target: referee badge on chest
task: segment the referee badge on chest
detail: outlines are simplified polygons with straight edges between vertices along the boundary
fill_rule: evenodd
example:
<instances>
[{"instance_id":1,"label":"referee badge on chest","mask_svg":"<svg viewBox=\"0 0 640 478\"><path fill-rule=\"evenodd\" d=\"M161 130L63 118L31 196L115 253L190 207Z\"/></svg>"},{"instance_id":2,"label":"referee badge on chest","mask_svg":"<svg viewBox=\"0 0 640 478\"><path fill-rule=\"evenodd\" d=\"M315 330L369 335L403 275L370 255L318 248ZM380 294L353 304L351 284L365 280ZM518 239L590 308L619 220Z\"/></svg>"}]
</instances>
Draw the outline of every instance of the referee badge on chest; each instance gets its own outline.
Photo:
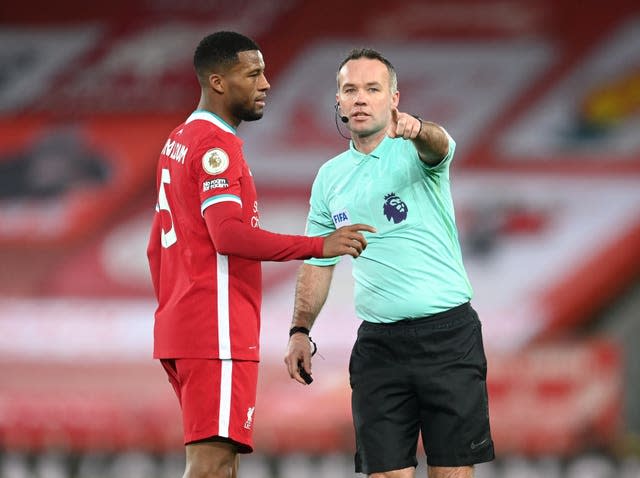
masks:
<instances>
[{"instance_id":1,"label":"referee badge on chest","mask_svg":"<svg viewBox=\"0 0 640 478\"><path fill-rule=\"evenodd\" d=\"M397 224L405 220L408 214L408 207L404 201L395 193L392 192L384 196L385 202L383 206L383 212L388 221Z\"/></svg>"},{"instance_id":2,"label":"referee badge on chest","mask_svg":"<svg viewBox=\"0 0 640 478\"><path fill-rule=\"evenodd\" d=\"M346 208L338 211L332 212L332 219L336 229L347 225L351 225L351 221L347 210Z\"/></svg>"}]
</instances>

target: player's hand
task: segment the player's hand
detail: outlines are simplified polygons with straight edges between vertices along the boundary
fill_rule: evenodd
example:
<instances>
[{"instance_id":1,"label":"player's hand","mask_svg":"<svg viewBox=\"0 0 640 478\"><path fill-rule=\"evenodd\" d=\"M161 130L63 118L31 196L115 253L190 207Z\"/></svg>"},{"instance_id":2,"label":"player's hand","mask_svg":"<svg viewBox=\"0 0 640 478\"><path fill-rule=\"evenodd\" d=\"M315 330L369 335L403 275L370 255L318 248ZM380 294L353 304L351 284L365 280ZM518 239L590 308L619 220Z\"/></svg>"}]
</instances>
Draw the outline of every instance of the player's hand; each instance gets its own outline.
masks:
<instances>
[{"instance_id":1,"label":"player's hand","mask_svg":"<svg viewBox=\"0 0 640 478\"><path fill-rule=\"evenodd\" d=\"M342 255L350 255L355 258L359 256L366 247L367 242L363 235L359 231L366 231L374 233L376 232L374 227L364 224L356 224L341 227L331 234L325 237L323 248L323 257L336 257Z\"/></svg>"},{"instance_id":2,"label":"player's hand","mask_svg":"<svg viewBox=\"0 0 640 478\"><path fill-rule=\"evenodd\" d=\"M312 345L307 335L303 333L295 333L290 337L286 354L284 360L291 378L306 386L310 382L306 382L300 374L299 366L300 366L311 376L311 365Z\"/></svg>"},{"instance_id":3,"label":"player's hand","mask_svg":"<svg viewBox=\"0 0 640 478\"><path fill-rule=\"evenodd\" d=\"M391 111L391 121L386 133L388 137L395 138L400 137L406 139L415 139L421 130L421 121L415 117L407 113L399 112L397 108L393 108Z\"/></svg>"}]
</instances>

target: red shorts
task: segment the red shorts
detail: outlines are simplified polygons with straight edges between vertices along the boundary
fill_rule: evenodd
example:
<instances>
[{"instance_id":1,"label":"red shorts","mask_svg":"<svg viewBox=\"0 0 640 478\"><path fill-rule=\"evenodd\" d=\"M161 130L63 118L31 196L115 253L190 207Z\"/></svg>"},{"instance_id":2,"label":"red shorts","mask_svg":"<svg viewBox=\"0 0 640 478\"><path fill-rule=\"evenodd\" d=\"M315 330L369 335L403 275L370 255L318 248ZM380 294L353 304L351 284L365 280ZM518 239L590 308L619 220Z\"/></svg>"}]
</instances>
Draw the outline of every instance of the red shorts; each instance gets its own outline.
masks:
<instances>
[{"instance_id":1,"label":"red shorts","mask_svg":"<svg viewBox=\"0 0 640 478\"><path fill-rule=\"evenodd\" d=\"M249 453L253 451L252 432L253 428L258 372L258 362L246 361L209 359L162 359L161 362L177 395L182 411L185 444L213 437L227 439L238 446L238 453Z\"/></svg>"}]
</instances>

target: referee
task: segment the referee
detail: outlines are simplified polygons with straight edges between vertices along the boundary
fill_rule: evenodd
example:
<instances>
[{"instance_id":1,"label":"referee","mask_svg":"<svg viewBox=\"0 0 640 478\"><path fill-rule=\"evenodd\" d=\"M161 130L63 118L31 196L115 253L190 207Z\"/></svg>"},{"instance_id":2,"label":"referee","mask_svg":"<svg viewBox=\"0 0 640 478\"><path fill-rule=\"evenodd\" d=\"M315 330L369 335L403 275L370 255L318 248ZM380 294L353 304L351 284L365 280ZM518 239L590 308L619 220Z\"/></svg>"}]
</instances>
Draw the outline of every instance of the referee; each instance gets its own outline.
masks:
<instances>
[{"instance_id":1,"label":"referee","mask_svg":"<svg viewBox=\"0 0 640 478\"><path fill-rule=\"evenodd\" d=\"M417 445L420 432L427 455L428 478L472 478L474 464L493 460L494 449L490 431L486 385L487 367L480 322L470 303L473 292L463 264L450 189L449 170L455 151L455 142L441 126L398 110L399 96L396 73L390 62L374 49L353 49L339 66L337 75L336 114L351 132L350 148L321 166L312 188L306 234L322 237L347 224L364 223L374 226L376 233L364 233L369 247L353 262L356 313L362 321L349 363L353 419L356 436L355 471L377 478L412 478L415 474ZM299 271L289 343L285 360L291 377L301 383L309 382L302 375L312 373L308 334L326 299L337 258L306 260Z\"/></svg>"}]
</instances>

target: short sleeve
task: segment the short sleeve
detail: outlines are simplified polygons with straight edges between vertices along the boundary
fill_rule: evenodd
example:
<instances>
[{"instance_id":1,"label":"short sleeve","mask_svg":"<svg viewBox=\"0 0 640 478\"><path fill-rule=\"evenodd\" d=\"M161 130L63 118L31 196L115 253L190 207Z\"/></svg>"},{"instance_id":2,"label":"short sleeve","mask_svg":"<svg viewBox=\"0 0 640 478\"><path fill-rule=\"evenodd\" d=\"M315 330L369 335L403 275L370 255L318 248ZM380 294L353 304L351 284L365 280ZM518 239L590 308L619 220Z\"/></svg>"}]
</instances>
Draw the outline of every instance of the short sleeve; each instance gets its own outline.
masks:
<instances>
[{"instance_id":1,"label":"short sleeve","mask_svg":"<svg viewBox=\"0 0 640 478\"><path fill-rule=\"evenodd\" d=\"M222 202L234 202L242 206L241 191L241 178L243 174L244 160L241 147L230 134L228 139L223 135L217 135L200 146L193 160L192 170L195 175L201 203L201 214L209 206Z\"/></svg>"},{"instance_id":2,"label":"short sleeve","mask_svg":"<svg viewBox=\"0 0 640 478\"><path fill-rule=\"evenodd\" d=\"M336 227L331 219L331 214L328 207L322 179L322 168L311 187L311 197L309 200L309 214L307 217L307 224L305 230L306 236L327 236L336 230ZM331 266L336 264L340 261L340 257L318 258L314 257L305 261L306 264L310 264L316 266Z\"/></svg>"},{"instance_id":3,"label":"short sleeve","mask_svg":"<svg viewBox=\"0 0 640 478\"><path fill-rule=\"evenodd\" d=\"M448 151L446 156L437 164L433 166L430 166L421 161L418 156L418 160L422 166L424 170L437 173L439 172L448 170L454 156L456 148L456 143L454 140L444 128L442 128L448 140Z\"/></svg>"}]
</instances>

